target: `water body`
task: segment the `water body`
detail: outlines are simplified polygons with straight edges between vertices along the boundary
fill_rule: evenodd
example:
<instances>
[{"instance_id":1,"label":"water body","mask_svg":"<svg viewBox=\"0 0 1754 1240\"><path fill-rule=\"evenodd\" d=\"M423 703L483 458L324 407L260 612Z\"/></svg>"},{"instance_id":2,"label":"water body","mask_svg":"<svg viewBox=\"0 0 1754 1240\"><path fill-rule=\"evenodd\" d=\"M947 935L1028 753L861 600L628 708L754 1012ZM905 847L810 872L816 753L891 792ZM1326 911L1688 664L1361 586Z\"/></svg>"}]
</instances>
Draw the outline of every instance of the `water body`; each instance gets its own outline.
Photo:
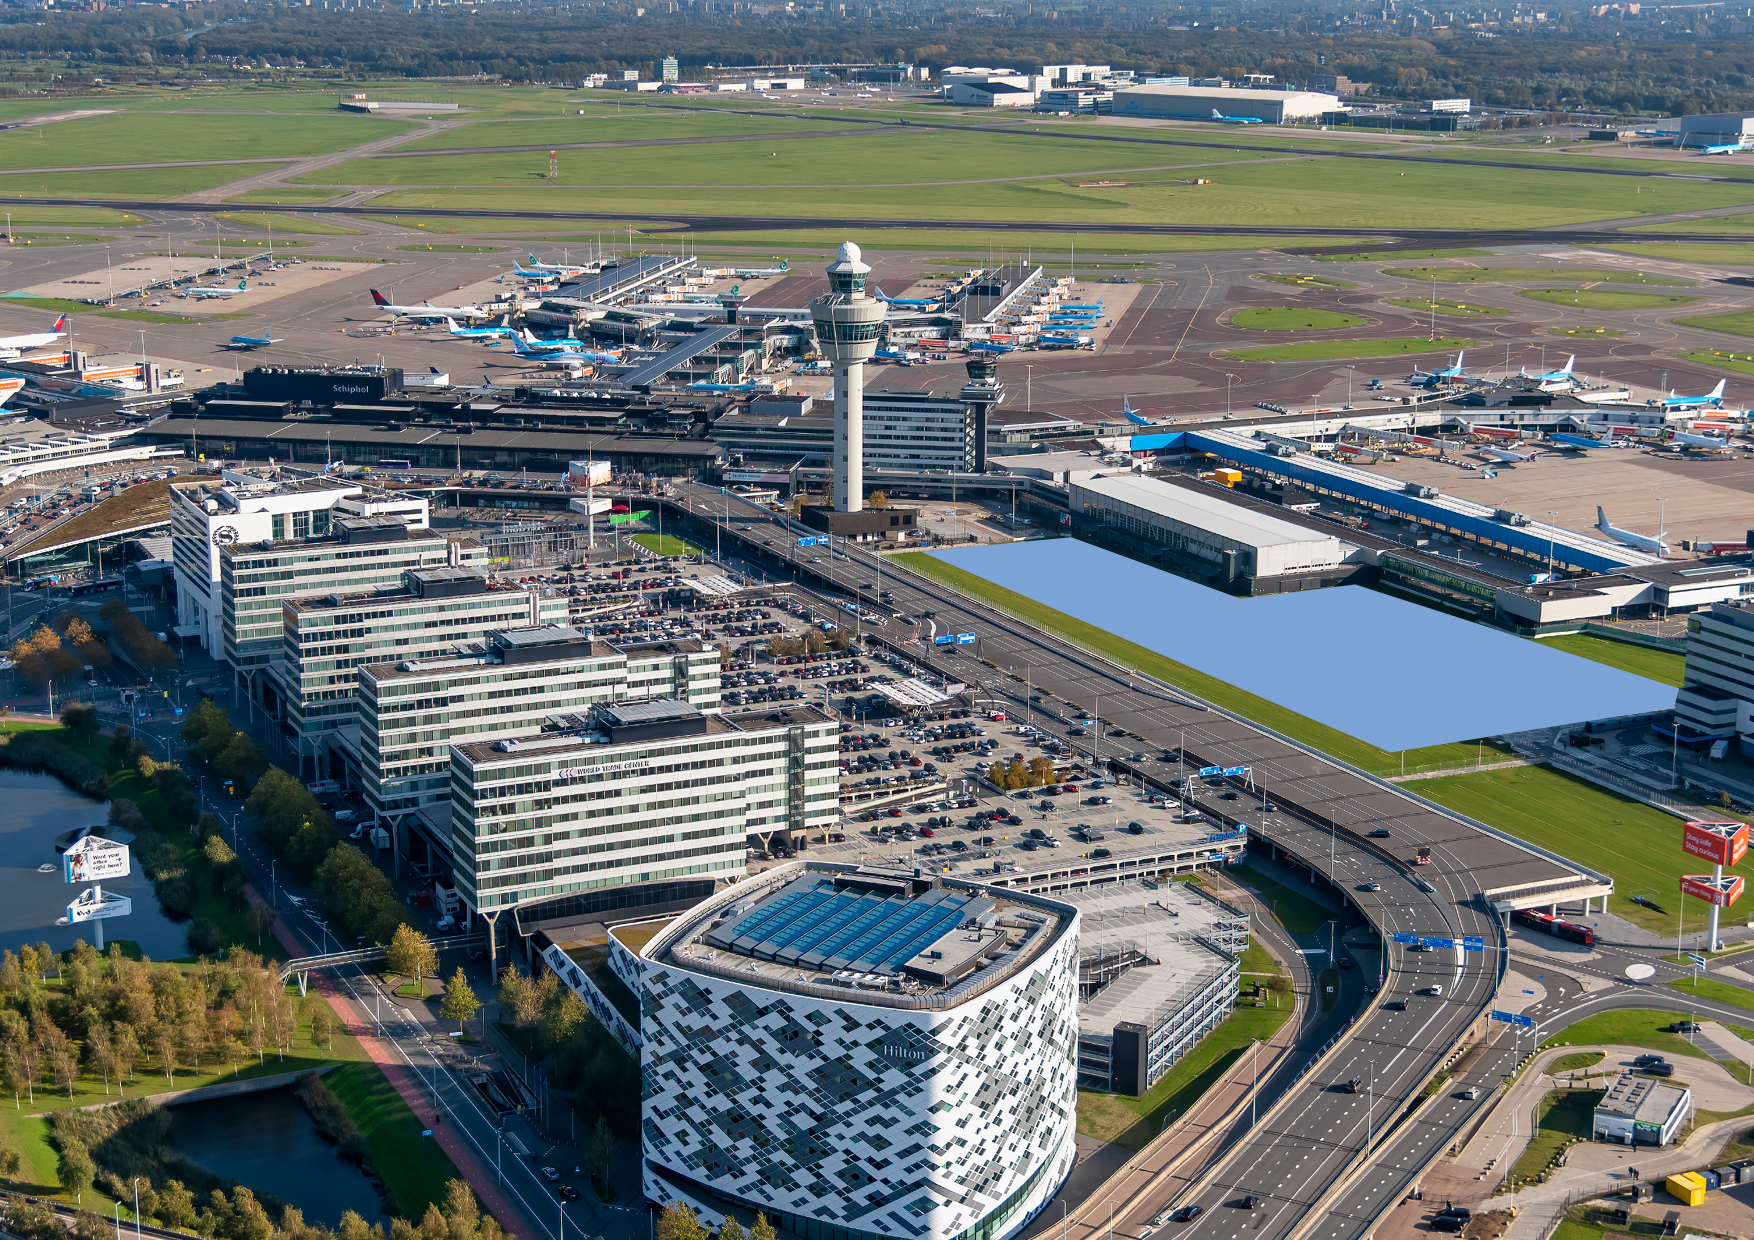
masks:
<instances>
[{"instance_id":1,"label":"water body","mask_svg":"<svg viewBox=\"0 0 1754 1240\"><path fill-rule=\"evenodd\" d=\"M310 1116L288 1087L172 1107L171 1147L215 1173L242 1183L259 1195L271 1194L301 1209L307 1221L336 1226L344 1210L354 1210L369 1222L382 1218L383 1199L355 1165L340 1158L337 1147L319 1134Z\"/></svg>"},{"instance_id":2,"label":"water body","mask_svg":"<svg viewBox=\"0 0 1754 1240\"><path fill-rule=\"evenodd\" d=\"M20 944L47 941L55 951L69 950L77 939L95 942L94 927L90 924L58 926L55 921L66 916L66 906L85 886L63 882L57 842L78 828L105 824L108 806L72 792L51 775L0 767L0 798L8 807L0 816L0 946L16 949ZM134 874L104 884L105 891L131 898L133 914L104 921L105 940L128 939L138 942L143 953L154 959L173 959L187 955L186 928L163 915L150 882L139 872L137 862ZM51 873L37 872L44 863L55 867Z\"/></svg>"}]
</instances>

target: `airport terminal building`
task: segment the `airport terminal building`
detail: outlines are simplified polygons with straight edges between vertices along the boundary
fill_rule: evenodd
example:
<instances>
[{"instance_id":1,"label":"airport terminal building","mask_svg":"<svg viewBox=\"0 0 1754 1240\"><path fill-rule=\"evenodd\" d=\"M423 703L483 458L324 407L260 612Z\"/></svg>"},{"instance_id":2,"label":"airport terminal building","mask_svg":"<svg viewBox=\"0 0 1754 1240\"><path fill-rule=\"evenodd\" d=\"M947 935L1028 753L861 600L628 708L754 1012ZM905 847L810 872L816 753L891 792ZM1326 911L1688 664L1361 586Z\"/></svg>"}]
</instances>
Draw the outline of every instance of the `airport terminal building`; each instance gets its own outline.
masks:
<instances>
[{"instance_id":1,"label":"airport terminal building","mask_svg":"<svg viewBox=\"0 0 1754 1240\"><path fill-rule=\"evenodd\" d=\"M760 1212L804 1240L1003 1240L1018 1233L1058 1191L1074 1161L1078 910L1063 902L905 870L793 861L732 885L672 921L640 950L645 1197L654 1202L683 1201L714 1226L733 1208Z\"/></svg>"}]
</instances>

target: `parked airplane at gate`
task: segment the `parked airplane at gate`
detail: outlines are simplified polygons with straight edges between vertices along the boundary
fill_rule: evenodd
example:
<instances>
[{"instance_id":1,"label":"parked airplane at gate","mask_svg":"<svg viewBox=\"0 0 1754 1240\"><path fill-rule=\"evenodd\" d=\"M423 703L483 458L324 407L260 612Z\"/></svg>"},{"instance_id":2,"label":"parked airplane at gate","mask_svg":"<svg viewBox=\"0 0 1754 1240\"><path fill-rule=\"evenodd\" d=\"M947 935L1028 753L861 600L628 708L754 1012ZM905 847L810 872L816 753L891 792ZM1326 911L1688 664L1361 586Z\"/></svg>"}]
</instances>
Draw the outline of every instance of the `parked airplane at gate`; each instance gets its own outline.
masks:
<instances>
[{"instance_id":1,"label":"parked airplane at gate","mask_svg":"<svg viewBox=\"0 0 1754 1240\"><path fill-rule=\"evenodd\" d=\"M1610 537L1631 547L1666 557L1671 550L1663 539L1660 531L1657 536L1648 536L1618 528L1610 524L1602 507L1598 506L1598 520L1596 528Z\"/></svg>"},{"instance_id":2,"label":"parked airplane at gate","mask_svg":"<svg viewBox=\"0 0 1754 1240\"><path fill-rule=\"evenodd\" d=\"M8 337L0 337L0 350L21 351L51 345L67 333L67 315L61 314L48 332L27 334Z\"/></svg>"},{"instance_id":3,"label":"parked airplane at gate","mask_svg":"<svg viewBox=\"0 0 1754 1240\"><path fill-rule=\"evenodd\" d=\"M1702 395L1677 397L1672 390L1668 396L1646 403L1664 409L1677 409L1710 406L1720 406L1724 398L1726 386L1726 380L1720 380L1712 390Z\"/></svg>"}]
</instances>

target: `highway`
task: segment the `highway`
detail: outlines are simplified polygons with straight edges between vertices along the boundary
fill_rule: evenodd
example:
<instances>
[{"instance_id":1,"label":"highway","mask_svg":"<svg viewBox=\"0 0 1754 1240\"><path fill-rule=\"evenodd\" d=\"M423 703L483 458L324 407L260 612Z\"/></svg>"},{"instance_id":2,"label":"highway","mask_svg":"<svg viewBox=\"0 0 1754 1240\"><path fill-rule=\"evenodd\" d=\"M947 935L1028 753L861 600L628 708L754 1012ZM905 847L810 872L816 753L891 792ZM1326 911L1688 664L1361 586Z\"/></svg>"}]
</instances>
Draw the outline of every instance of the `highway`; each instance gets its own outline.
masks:
<instances>
[{"instance_id":1,"label":"highway","mask_svg":"<svg viewBox=\"0 0 1754 1240\"><path fill-rule=\"evenodd\" d=\"M1199 1240L1320 1236L1327 1240L1355 1240L1400 1197L1409 1178L1433 1151L1442 1151L1478 1105L1447 1093L1407 1125L1392 1126L1470 1029L1478 1030L1505 961L1503 928L1481 898L1482 891L1592 883L1586 871L1486 834L1385 785L1077 649L848 545L844 555L820 547L799 551L777 515L707 486L684 485L678 495L690 513L754 547L769 573L797 572L865 606L933 620L937 632L974 631L979 646L913 650L917 659L1022 712L1032 687L1095 713L1106 721L1095 739L1069 738L1147 779L1168 779L1167 765L1130 759L1128 751L1183 750L1187 770L1204 765L1248 766L1255 786L1278 806L1250 829L1336 884L1381 930L1439 937L1477 936L1486 950L1389 951L1387 979L1327 1060L1280 1096L1251 1133L1245 1116L1221 1143L1227 1157L1175 1202L1147 1202L1115 1224L1135 1236L1164 1205L1199 1205L1203 1214L1177 1230ZM1367 1135L1393 1174L1373 1174L1342 1184L1364 1150ZM1511 1051L1501 1049L1466 1062L1482 1084L1497 1080ZM1432 849L1431 864L1414 867L1410 855L1420 845ZM1359 1079L1360 1093L1343 1092L1341 1082ZM1372 829L1391 832L1380 844L1367 836ZM1241 1208L1248 1196L1261 1199L1254 1210ZM1414 992L1441 985L1441 996Z\"/></svg>"}]
</instances>

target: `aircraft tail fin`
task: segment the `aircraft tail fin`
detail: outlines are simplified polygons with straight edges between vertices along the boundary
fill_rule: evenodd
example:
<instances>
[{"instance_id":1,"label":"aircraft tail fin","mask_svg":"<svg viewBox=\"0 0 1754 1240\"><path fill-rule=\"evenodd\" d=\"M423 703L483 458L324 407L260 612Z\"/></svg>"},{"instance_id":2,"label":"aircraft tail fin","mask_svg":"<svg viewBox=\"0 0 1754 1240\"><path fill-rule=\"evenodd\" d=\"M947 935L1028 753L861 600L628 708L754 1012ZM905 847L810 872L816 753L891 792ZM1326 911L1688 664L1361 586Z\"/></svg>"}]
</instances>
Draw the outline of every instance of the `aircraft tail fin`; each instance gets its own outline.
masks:
<instances>
[{"instance_id":1,"label":"aircraft tail fin","mask_svg":"<svg viewBox=\"0 0 1754 1240\"><path fill-rule=\"evenodd\" d=\"M1217 109L1215 107L1211 112L1212 119L1222 119L1222 113Z\"/></svg>"},{"instance_id":2,"label":"aircraft tail fin","mask_svg":"<svg viewBox=\"0 0 1754 1240\"><path fill-rule=\"evenodd\" d=\"M386 306L390 304L383 296L380 291L374 288L370 290L370 294L375 304L379 306Z\"/></svg>"},{"instance_id":3,"label":"aircraft tail fin","mask_svg":"<svg viewBox=\"0 0 1754 1240\"><path fill-rule=\"evenodd\" d=\"M57 319L50 330L55 333L59 333L64 332L67 328L67 315L63 313Z\"/></svg>"},{"instance_id":4,"label":"aircraft tail fin","mask_svg":"<svg viewBox=\"0 0 1754 1240\"><path fill-rule=\"evenodd\" d=\"M1597 527L1606 532L1609 528L1609 524L1602 506L1597 506L1598 518Z\"/></svg>"},{"instance_id":5,"label":"aircraft tail fin","mask_svg":"<svg viewBox=\"0 0 1754 1240\"><path fill-rule=\"evenodd\" d=\"M1575 354L1568 357L1567 362L1559 373L1568 376L1572 374L1576 359Z\"/></svg>"},{"instance_id":6,"label":"aircraft tail fin","mask_svg":"<svg viewBox=\"0 0 1754 1240\"><path fill-rule=\"evenodd\" d=\"M1721 400L1725 394L1726 384L1726 380L1720 380L1708 395L1712 400Z\"/></svg>"}]
</instances>

